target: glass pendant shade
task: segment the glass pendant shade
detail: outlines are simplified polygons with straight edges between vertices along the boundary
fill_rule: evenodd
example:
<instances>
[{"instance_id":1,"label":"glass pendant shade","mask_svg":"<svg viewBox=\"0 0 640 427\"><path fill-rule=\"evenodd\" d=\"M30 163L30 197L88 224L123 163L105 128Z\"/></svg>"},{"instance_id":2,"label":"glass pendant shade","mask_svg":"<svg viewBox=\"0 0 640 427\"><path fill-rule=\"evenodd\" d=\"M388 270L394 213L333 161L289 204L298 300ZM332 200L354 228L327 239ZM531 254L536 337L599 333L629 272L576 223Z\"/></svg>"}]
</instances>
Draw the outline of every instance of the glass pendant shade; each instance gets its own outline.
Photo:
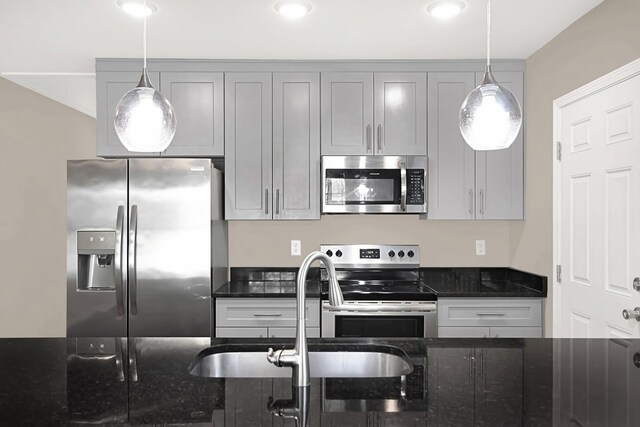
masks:
<instances>
[{"instance_id":1,"label":"glass pendant shade","mask_svg":"<svg viewBox=\"0 0 640 427\"><path fill-rule=\"evenodd\" d=\"M165 150L171 142L176 132L176 118L173 108L170 103L161 93L154 89L150 82L145 67L139 85L126 93L117 104L114 124L117 135L124 146L131 152L160 152Z\"/></svg>"},{"instance_id":2,"label":"glass pendant shade","mask_svg":"<svg viewBox=\"0 0 640 427\"><path fill-rule=\"evenodd\" d=\"M494 150L507 148L513 143L519 132L522 124L522 111L519 102L510 91L496 83L491 73L490 66L487 66L482 84L473 90L466 98L461 107L459 121L461 133L468 145L475 150Z\"/></svg>"}]
</instances>

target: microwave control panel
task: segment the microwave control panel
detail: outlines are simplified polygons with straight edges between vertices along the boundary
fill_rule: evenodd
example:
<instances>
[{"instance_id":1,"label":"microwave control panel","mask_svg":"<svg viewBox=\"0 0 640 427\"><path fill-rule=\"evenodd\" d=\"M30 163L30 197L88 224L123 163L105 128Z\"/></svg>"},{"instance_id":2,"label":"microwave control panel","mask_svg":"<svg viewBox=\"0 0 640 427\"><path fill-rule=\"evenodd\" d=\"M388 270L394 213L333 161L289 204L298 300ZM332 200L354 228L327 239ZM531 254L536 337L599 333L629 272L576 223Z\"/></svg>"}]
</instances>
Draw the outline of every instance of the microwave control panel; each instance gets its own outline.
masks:
<instances>
[{"instance_id":1,"label":"microwave control panel","mask_svg":"<svg viewBox=\"0 0 640 427\"><path fill-rule=\"evenodd\" d=\"M425 194L425 173L424 169L407 169L407 198L406 203L409 205L423 205L425 202L424 198Z\"/></svg>"}]
</instances>

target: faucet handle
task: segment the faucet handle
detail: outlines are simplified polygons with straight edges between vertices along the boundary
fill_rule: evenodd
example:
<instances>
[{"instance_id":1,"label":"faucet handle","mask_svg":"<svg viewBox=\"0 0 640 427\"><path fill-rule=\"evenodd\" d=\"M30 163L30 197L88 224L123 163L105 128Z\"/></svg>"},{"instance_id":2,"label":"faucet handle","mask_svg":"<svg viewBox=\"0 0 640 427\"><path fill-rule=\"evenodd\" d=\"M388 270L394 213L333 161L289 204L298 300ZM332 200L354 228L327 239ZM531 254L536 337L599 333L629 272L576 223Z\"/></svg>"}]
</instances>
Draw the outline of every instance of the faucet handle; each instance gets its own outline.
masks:
<instances>
[{"instance_id":1,"label":"faucet handle","mask_svg":"<svg viewBox=\"0 0 640 427\"><path fill-rule=\"evenodd\" d=\"M267 356L267 360L271 363L277 366L279 366L279 354L278 356L276 352L274 352L273 348L269 348L268 351Z\"/></svg>"}]
</instances>

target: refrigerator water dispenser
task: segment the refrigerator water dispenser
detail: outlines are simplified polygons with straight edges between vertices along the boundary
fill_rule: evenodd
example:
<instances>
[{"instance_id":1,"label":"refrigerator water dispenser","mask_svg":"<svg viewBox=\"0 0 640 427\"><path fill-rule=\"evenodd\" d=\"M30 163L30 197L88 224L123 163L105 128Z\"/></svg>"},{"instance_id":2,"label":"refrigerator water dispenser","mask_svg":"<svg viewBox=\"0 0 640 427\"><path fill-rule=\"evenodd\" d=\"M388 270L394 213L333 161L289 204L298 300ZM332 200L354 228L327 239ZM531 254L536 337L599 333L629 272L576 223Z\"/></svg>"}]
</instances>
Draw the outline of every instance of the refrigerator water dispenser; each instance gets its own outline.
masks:
<instances>
[{"instance_id":1,"label":"refrigerator water dispenser","mask_svg":"<svg viewBox=\"0 0 640 427\"><path fill-rule=\"evenodd\" d=\"M78 276L77 289L83 291L103 291L115 290L115 273L114 262L115 244L116 238L115 231L93 230L77 231L77 244Z\"/></svg>"}]
</instances>

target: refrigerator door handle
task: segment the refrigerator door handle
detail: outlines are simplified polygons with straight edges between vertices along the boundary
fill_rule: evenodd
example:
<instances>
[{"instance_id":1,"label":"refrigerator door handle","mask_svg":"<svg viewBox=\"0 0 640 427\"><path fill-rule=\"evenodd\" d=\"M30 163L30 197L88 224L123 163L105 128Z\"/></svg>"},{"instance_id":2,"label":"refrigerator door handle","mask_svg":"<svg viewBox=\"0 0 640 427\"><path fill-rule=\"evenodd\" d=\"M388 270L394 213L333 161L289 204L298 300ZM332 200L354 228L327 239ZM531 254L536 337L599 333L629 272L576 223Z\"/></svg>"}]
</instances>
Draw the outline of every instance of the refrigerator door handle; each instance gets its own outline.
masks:
<instances>
[{"instance_id":1,"label":"refrigerator door handle","mask_svg":"<svg viewBox=\"0 0 640 427\"><path fill-rule=\"evenodd\" d=\"M124 353L127 345L122 343L125 342L126 338L118 337L115 338L116 356L116 366L118 370L118 382L125 382L125 369L124 364L125 360Z\"/></svg>"},{"instance_id":2,"label":"refrigerator door handle","mask_svg":"<svg viewBox=\"0 0 640 427\"><path fill-rule=\"evenodd\" d=\"M124 316L124 299L123 284L124 280L123 271L123 261L124 221L124 206L118 206L116 224L116 238L114 254L115 284L115 289L117 308L117 316Z\"/></svg>"},{"instance_id":3,"label":"refrigerator door handle","mask_svg":"<svg viewBox=\"0 0 640 427\"><path fill-rule=\"evenodd\" d=\"M138 312L137 301L137 233L138 211L138 206L134 204L131 208L129 235L129 258L128 262L129 272L128 276L130 288L131 314L135 316Z\"/></svg>"},{"instance_id":4,"label":"refrigerator door handle","mask_svg":"<svg viewBox=\"0 0 640 427\"><path fill-rule=\"evenodd\" d=\"M128 341L129 347L128 352L129 350L129 355L130 375L131 381L136 382L138 381L137 353L137 338L131 336Z\"/></svg>"}]
</instances>

